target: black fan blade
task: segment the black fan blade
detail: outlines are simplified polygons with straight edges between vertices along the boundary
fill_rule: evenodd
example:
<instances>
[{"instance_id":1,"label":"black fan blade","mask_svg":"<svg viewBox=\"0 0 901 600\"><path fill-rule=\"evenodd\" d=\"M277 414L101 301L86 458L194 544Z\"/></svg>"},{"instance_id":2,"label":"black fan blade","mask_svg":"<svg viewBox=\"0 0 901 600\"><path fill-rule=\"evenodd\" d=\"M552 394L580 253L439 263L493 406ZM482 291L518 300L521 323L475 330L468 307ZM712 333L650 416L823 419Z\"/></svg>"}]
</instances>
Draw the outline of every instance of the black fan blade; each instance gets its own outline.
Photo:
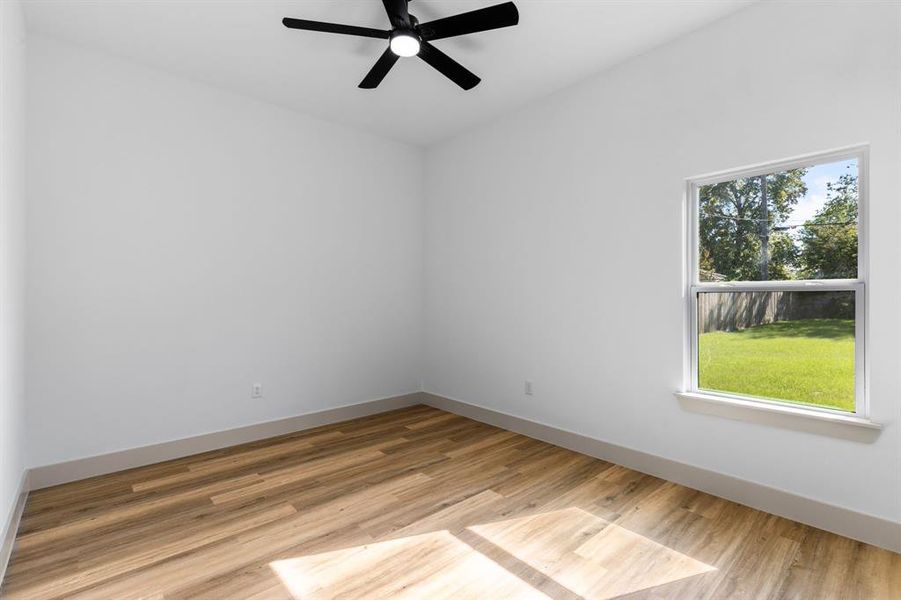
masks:
<instances>
[{"instance_id":1,"label":"black fan blade","mask_svg":"<svg viewBox=\"0 0 901 600\"><path fill-rule=\"evenodd\" d=\"M358 87L366 89L374 89L378 86L399 58L389 47L385 51L372 68Z\"/></svg>"},{"instance_id":2,"label":"black fan blade","mask_svg":"<svg viewBox=\"0 0 901 600\"><path fill-rule=\"evenodd\" d=\"M518 24L519 18L518 10L512 1L432 21L419 26L419 32L424 40L435 40L500 28L511 26Z\"/></svg>"},{"instance_id":3,"label":"black fan blade","mask_svg":"<svg viewBox=\"0 0 901 600\"><path fill-rule=\"evenodd\" d=\"M411 27L407 4L407 0L382 0L389 19L393 27L397 29L410 29Z\"/></svg>"},{"instance_id":4,"label":"black fan blade","mask_svg":"<svg viewBox=\"0 0 901 600\"><path fill-rule=\"evenodd\" d=\"M480 83L480 78L475 75L434 46L423 40L418 56L434 68L443 74L465 90L471 89Z\"/></svg>"},{"instance_id":5,"label":"black fan blade","mask_svg":"<svg viewBox=\"0 0 901 600\"><path fill-rule=\"evenodd\" d=\"M328 23L315 21L291 18L284 18L282 22L288 28L341 34L384 39L390 38L390 31L386 31L370 28L339 24Z\"/></svg>"}]
</instances>

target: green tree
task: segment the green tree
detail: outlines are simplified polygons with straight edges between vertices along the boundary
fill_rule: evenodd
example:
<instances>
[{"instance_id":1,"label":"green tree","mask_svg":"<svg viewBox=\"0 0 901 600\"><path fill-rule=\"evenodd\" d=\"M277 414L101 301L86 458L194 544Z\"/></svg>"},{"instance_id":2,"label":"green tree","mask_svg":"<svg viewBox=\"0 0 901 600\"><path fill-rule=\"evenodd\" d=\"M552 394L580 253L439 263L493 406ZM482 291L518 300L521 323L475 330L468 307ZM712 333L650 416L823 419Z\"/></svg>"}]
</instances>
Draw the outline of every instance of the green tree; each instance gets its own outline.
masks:
<instances>
[{"instance_id":1,"label":"green tree","mask_svg":"<svg viewBox=\"0 0 901 600\"><path fill-rule=\"evenodd\" d=\"M858 176L848 173L840 176L837 182L827 184L827 198L825 204L812 219L806 221L799 237L801 244L799 259L802 277L809 279L844 278L852 279L857 277L858 243Z\"/></svg>"},{"instance_id":2,"label":"green tree","mask_svg":"<svg viewBox=\"0 0 901 600\"><path fill-rule=\"evenodd\" d=\"M763 279L792 279L797 268L797 250L790 235L775 228L787 220L798 200L808 192L803 179L807 169L795 169L762 177L743 178L701 187L699 191L699 239L702 277L709 280L719 276L731 281L755 281ZM767 252L761 251L765 240Z\"/></svg>"},{"instance_id":3,"label":"green tree","mask_svg":"<svg viewBox=\"0 0 901 600\"><path fill-rule=\"evenodd\" d=\"M797 245L790 235L784 231L778 231L771 234L769 239L770 257L769 280L786 280L795 279L799 255Z\"/></svg>"}]
</instances>

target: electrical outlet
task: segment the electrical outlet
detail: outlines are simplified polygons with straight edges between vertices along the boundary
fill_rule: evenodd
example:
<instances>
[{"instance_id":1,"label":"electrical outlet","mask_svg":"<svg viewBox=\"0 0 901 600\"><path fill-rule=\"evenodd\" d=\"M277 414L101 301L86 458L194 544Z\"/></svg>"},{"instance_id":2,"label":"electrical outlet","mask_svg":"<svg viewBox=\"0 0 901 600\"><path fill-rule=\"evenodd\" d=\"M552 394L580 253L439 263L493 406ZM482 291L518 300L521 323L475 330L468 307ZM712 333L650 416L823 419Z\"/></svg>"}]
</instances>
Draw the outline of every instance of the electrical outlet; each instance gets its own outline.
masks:
<instances>
[{"instance_id":1,"label":"electrical outlet","mask_svg":"<svg viewBox=\"0 0 901 600\"><path fill-rule=\"evenodd\" d=\"M532 396L533 394L533 384L530 380L526 380L524 384L524 391L525 395Z\"/></svg>"},{"instance_id":2,"label":"electrical outlet","mask_svg":"<svg viewBox=\"0 0 901 600\"><path fill-rule=\"evenodd\" d=\"M261 382L252 384L251 398L257 399L258 398L262 398L263 394L262 386Z\"/></svg>"}]
</instances>

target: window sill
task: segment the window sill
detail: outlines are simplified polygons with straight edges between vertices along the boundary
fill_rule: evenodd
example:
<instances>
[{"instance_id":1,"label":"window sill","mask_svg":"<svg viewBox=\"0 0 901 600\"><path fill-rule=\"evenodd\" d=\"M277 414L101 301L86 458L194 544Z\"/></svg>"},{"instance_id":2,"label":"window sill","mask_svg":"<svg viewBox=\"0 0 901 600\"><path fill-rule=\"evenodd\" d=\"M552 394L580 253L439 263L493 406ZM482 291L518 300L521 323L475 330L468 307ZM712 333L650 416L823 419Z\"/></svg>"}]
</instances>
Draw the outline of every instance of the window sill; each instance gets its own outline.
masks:
<instances>
[{"instance_id":1,"label":"window sill","mask_svg":"<svg viewBox=\"0 0 901 600\"><path fill-rule=\"evenodd\" d=\"M746 400L696 392L676 392L675 395L684 409L688 411L802 431L865 442L873 442L880 434L883 425L861 417L831 413L798 407L769 404Z\"/></svg>"}]
</instances>

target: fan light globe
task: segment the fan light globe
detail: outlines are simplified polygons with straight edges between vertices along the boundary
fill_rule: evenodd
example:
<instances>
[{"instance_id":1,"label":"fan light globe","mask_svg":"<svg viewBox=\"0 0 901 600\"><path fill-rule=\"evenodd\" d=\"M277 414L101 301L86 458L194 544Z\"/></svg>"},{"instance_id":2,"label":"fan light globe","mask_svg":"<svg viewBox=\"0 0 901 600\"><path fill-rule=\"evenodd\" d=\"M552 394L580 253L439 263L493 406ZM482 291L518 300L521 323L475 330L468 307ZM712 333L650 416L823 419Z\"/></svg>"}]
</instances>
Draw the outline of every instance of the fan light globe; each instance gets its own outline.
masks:
<instances>
[{"instance_id":1,"label":"fan light globe","mask_svg":"<svg viewBox=\"0 0 901 600\"><path fill-rule=\"evenodd\" d=\"M420 50L420 43L418 39L412 35L406 34L400 34L392 37L390 43L390 47L393 53L401 57L411 57L417 55Z\"/></svg>"}]
</instances>

